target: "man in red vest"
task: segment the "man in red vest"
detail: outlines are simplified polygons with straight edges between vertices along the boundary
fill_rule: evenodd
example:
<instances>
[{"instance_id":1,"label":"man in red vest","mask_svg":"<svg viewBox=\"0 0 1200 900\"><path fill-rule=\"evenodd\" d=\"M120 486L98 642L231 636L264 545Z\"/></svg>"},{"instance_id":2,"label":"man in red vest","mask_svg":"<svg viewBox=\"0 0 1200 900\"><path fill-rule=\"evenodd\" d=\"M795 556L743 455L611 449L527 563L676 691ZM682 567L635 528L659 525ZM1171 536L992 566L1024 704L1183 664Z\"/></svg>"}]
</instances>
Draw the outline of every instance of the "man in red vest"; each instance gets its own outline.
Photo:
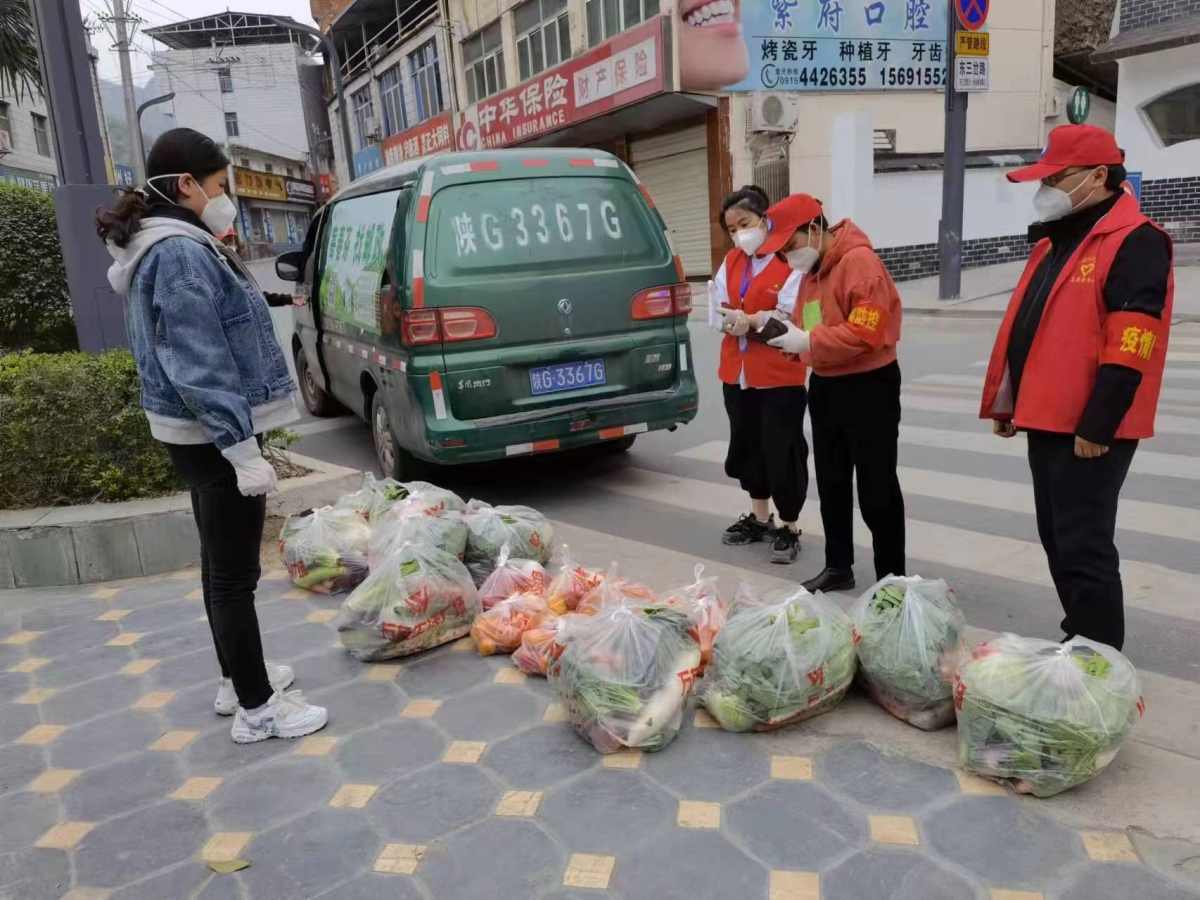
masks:
<instances>
[{"instance_id":1,"label":"man in red vest","mask_svg":"<svg viewBox=\"0 0 1200 900\"><path fill-rule=\"evenodd\" d=\"M993 419L995 433L1005 439L1026 431L1039 534L1065 615L1062 626L1068 638L1079 635L1121 649L1124 639L1123 593L1114 538L1119 495L1140 439L1151 437L1166 355L1173 297L1172 246L1167 234L1140 212L1136 199L1120 189L1126 177L1122 152L1109 132L1090 125L1065 125L1052 130L1039 163L1008 174L1012 182L1042 181L1033 202L1039 220L1030 233L1039 238L1009 305L993 351L983 391L981 418Z\"/></svg>"}]
</instances>

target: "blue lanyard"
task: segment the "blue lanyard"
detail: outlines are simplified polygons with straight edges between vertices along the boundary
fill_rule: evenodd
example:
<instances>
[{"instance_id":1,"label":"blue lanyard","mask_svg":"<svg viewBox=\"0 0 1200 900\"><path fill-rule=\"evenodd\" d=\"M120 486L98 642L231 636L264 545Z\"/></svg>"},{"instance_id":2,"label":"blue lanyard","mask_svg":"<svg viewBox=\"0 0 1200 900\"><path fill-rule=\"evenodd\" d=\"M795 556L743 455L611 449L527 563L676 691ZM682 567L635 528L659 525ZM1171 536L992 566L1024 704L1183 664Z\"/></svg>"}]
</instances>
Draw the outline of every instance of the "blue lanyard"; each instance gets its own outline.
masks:
<instances>
[{"instance_id":1,"label":"blue lanyard","mask_svg":"<svg viewBox=\"0 0 1200 900\"><path fill-rule=\"evenodd\" d=\"M741 304L744 308L745 299L748 289L754 278L753 265L754 257L748 255L747 260L747 265L742 278L740 290L740 298Z\"/></svg>"}]
</instances>

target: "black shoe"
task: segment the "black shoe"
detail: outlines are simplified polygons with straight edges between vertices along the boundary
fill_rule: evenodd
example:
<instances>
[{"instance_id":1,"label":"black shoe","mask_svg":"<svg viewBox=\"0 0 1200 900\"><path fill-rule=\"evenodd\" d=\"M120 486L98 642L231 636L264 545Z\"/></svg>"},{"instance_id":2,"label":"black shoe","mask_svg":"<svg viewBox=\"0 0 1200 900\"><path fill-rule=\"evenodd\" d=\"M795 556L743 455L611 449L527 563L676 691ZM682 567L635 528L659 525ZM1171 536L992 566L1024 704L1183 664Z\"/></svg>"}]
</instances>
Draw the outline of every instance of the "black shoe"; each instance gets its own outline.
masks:
<instances>
[{"instance_id":1,"label":"black shoe","mask_svg":"<svg viewBox=\"0 0 1200 900\"><path fill-rule=\"evenodd\" d=\"M783 565L794 563L800 555L800 532L792 530L785 526L781 526L773 532L769 556L772 563Z\"/></svg>"},{"instance_id":2,"label":"black shoe","mask_svg":"<svg viewBox=\"0 0 1200 900\"><path fill-rule=\"evenodd\" d=\"M759 542L765 540L774 529L774 519L772 514L765 523L760 521L752 513L742 516L723 533L722 542L727 545L741 546Z\"/></svg>"},{"instance_id":3,"label":"black shoe","mask_svg":"<svg viewBox=\"0 0 1200 900\"><path fill-rule=\"evenodd\" d=\"M811 593L822 592L832 592L852 590L855 586L855 579L852 569L843 569L827 568L817 576L803 583L803 588Z\"/></svg>"}]
</instances>

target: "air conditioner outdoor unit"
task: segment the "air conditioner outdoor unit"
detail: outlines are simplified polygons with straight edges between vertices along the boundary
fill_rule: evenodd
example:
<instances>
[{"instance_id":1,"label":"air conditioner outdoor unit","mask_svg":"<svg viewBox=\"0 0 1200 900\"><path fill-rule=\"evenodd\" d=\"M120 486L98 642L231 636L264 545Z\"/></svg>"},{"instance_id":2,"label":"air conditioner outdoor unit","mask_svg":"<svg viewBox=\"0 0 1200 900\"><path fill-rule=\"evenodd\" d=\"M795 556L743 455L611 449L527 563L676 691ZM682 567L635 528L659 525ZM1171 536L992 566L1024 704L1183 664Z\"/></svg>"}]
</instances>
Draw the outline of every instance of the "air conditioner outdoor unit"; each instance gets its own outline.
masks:
<instances>
[{"instance_id":1,"label":"air conditioner outdoor unit","mask_svg":"<svg viewBox=\"0 0 1200 900\"><path fill-rule=\"evenodd\" d=\"M773 92L764 92L751 95L750 128L751 132L793 132L798 122L798 99L785 93Z\"/></svg>"}]
</instances>

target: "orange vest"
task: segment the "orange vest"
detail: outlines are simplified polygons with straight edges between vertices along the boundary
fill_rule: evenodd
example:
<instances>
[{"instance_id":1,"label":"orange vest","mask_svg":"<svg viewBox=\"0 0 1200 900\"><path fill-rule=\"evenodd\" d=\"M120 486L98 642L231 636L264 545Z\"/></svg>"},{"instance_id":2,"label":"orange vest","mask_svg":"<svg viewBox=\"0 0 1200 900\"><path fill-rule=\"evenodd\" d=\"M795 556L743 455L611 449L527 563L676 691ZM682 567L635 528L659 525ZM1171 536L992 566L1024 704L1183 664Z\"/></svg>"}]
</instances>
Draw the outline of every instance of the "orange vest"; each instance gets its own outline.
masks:
<instances>
[{"instance_id":1,"label":"orange vest","mask_svg":"<svg viewBox=\"0 0 1200 900\"><path fill-rule=\"evenodd\" d=\"M1140 371L1143 377L1133 402L1115 436L1119 439L1139 439L1153 436L1173 306L1174 275L1169 276L1165 306L1160 319L1135 311L1108 312L1102 292L1111 266L1124 238L1146 222L1159 227L1140 212L1135 198L1123 194L1111 211L1092 229L1062 269L1050 293L1024 369L1014 411L1007 357L1012 327L1032 277L1051 246L1046 238L1035 246L1009 304L994 347L984 387L980 417L987 419L1011 419L1018 428L1073 434L1090 397L1099 365L1120 364Z\"/></svg>"},{"instance_id":2,"label":"orange vest","mask_svg":"<svg viewBox=\"0 0 1200 900\"><path fill-rule=\"evenodd\" d=\"M743 351L742 339L726 334L722 343L718 377L726 384L739 384L741 375L744 370L746 385L752 388L767 388L805 385L807 367L797 359L788 359L777 348L747 340ZM728 297L732 308L744 310L748 314L773 310L777 307L779 293L792 273L790 266L776 255L759 275L751 276L750 257L736 248L728 254L725 261Z\"/></svg>"}]
</instances>

